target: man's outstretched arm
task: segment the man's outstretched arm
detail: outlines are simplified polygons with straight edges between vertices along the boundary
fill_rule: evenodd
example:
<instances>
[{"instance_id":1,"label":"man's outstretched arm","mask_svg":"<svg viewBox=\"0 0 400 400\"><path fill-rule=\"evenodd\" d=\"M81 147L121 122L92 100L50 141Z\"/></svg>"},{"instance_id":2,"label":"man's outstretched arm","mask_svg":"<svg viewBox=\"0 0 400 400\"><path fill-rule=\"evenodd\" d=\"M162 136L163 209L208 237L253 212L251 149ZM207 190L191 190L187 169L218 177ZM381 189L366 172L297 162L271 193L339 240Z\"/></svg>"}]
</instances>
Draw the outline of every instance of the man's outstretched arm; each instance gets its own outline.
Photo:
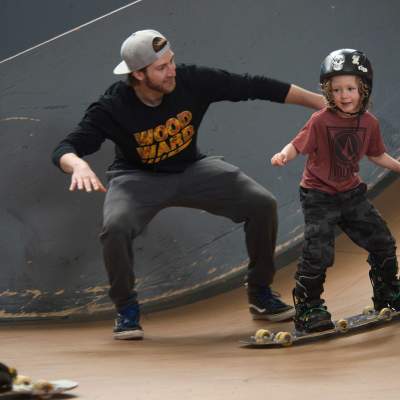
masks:
<instances>
[{"instance_id":1,"label":"man's outstretched arm","mask_svg":"<svg viewBox=\"0 0 400 400\"><path fill-rule=\"evenodd\" d=\"M324 108L326 104L325 98L321 95L307 90L300 87L292 84L286 97L285 103L290 104L294 104L318 110Z\"/></svg>"}]
</instances>

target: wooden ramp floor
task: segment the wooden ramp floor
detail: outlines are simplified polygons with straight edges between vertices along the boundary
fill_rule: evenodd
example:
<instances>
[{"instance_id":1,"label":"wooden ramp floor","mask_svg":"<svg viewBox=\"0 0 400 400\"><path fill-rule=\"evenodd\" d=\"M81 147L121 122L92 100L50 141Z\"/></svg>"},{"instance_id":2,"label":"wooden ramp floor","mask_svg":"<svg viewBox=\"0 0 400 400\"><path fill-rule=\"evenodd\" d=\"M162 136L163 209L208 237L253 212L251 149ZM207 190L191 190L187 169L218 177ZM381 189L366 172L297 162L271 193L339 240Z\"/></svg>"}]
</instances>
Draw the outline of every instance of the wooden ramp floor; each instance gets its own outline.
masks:
<instances>
[{"instance_id":1,"label":"wooden ramp floor","mask_svg":"<svg viewBox=\"0 0 400 400\"><path fill-rule=\"evenodd\" d=\"M1 361L16 367L20 373L35 378L57 379L66 378L79 381L81 385L73 392L74 396L60 397L93 400L111 400L227 399L231 400L264 398L284 400L319 399L398 399L400 388L398 376L400 353L400 324L396 323L355 335L288 348L276 349L244 349L239 347L238 340L251 334L257 329L266 326L278 329L289 329L289 323L274 324L251 320L248 313L244 288L196 304L145 316L143 322L146 338L142 343L111 340L112 321L75 324L0 326ZM337 238L336 264L329 272L326 285L325 298L334 318L358 312L370 302L371 292L365 252L351 243L345 236ZM395 235L400 242L400 218L398 198L400 183L398 179L374 201ZM277 273L275 289L282 293L285 300L289 301L295 267L295 262Z\"/></svg>"}]
</instances>

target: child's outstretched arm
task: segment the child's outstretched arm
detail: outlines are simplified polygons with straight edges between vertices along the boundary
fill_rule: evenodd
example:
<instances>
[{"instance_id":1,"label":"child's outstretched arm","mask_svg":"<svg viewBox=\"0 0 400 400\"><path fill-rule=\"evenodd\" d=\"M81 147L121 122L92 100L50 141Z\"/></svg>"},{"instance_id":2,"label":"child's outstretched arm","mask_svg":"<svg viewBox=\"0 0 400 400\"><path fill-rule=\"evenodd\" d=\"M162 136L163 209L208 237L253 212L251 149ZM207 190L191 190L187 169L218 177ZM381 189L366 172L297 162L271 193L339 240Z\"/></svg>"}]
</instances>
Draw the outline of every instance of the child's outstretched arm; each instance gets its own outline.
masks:
<instances>
[{"instance_id":1,"label":"child's outstretched arm","mask_svg":"<svg viewBox=\"0 0 400 400\"><path fill-rule=\"evenodd\" d=\"M275 166L283 166L287 164L290 160L292 160L297 157L298 153L296 149L292 143L288 143L281 151L281 152L275 154L271 159L271 164Z\"/></svg>"},{"instance_id":2,"label":"child's outstretched arm","mask_svg":"<svg viewBox=\"0 0 400 400\"><path fill-rule=\"evenodd\" d=\"M368 157L372 162L382 167L386 168L395 172L400 173L400 162L392 157L388 154L386 152L381 155L376 157Z\"/></svg>"}]
</instances>

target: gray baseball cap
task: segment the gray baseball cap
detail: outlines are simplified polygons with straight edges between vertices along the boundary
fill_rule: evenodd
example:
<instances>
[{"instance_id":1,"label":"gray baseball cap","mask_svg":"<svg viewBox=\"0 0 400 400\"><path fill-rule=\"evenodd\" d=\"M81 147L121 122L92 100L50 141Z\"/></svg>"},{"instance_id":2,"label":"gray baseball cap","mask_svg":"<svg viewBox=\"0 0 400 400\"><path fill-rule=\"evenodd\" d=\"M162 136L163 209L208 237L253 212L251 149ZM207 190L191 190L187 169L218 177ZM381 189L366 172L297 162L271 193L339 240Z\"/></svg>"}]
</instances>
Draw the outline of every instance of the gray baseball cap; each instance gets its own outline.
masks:
<instances>
[{"instance_id":1,"label":"gray baseball cap","mask_svg":"<svg viewBox=\"0 0 400 400\"><path fill-rule=\"evenodd\" d=\"M124 41L121 47L121 57L123 61L116 66L113 73L117 75L127 74L131 72L137 71L153 63L170 49L169 41L159 52L155 52L153 48L153 40L158 37L168 40L159 31L148 29L135 32Z\"/></svg>"}]
</instances>

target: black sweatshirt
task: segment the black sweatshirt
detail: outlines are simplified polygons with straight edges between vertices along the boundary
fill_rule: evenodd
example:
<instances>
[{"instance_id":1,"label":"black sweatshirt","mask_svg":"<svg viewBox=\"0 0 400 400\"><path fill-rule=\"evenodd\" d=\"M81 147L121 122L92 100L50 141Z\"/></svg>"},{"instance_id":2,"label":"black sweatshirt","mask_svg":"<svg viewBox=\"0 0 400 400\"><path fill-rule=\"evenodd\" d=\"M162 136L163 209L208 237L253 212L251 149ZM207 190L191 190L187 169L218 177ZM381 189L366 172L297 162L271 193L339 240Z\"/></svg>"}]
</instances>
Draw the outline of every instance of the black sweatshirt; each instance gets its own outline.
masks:
<instances>
[{"instance_id":1,"label":"black sweatshirt","mask_svg":"<svg viewBox=\"0 0 400 400\"><path fill-rule=\"evenodd\" d=\"M252 99L260 99L283 103L290 88L290 84L259 76L239 75L220 70L202 67L179 65L176 71L176 86L173 92L164 96L160 105L156 107L147 106L140 101L133 90L127 83L120 81L113 84L98 101L90 105L77 128L66 137L55 149L52 156L53 163L58 167L60 157L67 153L74 153L80 157L96 152L106 138L115 143L115 159L110 169L126 170L143 169L159 172L181 172L191 163L204 157L197 148L197 133L203 117L211 103L226 100L235 102Z\"/></svg>"}]
</instances>

